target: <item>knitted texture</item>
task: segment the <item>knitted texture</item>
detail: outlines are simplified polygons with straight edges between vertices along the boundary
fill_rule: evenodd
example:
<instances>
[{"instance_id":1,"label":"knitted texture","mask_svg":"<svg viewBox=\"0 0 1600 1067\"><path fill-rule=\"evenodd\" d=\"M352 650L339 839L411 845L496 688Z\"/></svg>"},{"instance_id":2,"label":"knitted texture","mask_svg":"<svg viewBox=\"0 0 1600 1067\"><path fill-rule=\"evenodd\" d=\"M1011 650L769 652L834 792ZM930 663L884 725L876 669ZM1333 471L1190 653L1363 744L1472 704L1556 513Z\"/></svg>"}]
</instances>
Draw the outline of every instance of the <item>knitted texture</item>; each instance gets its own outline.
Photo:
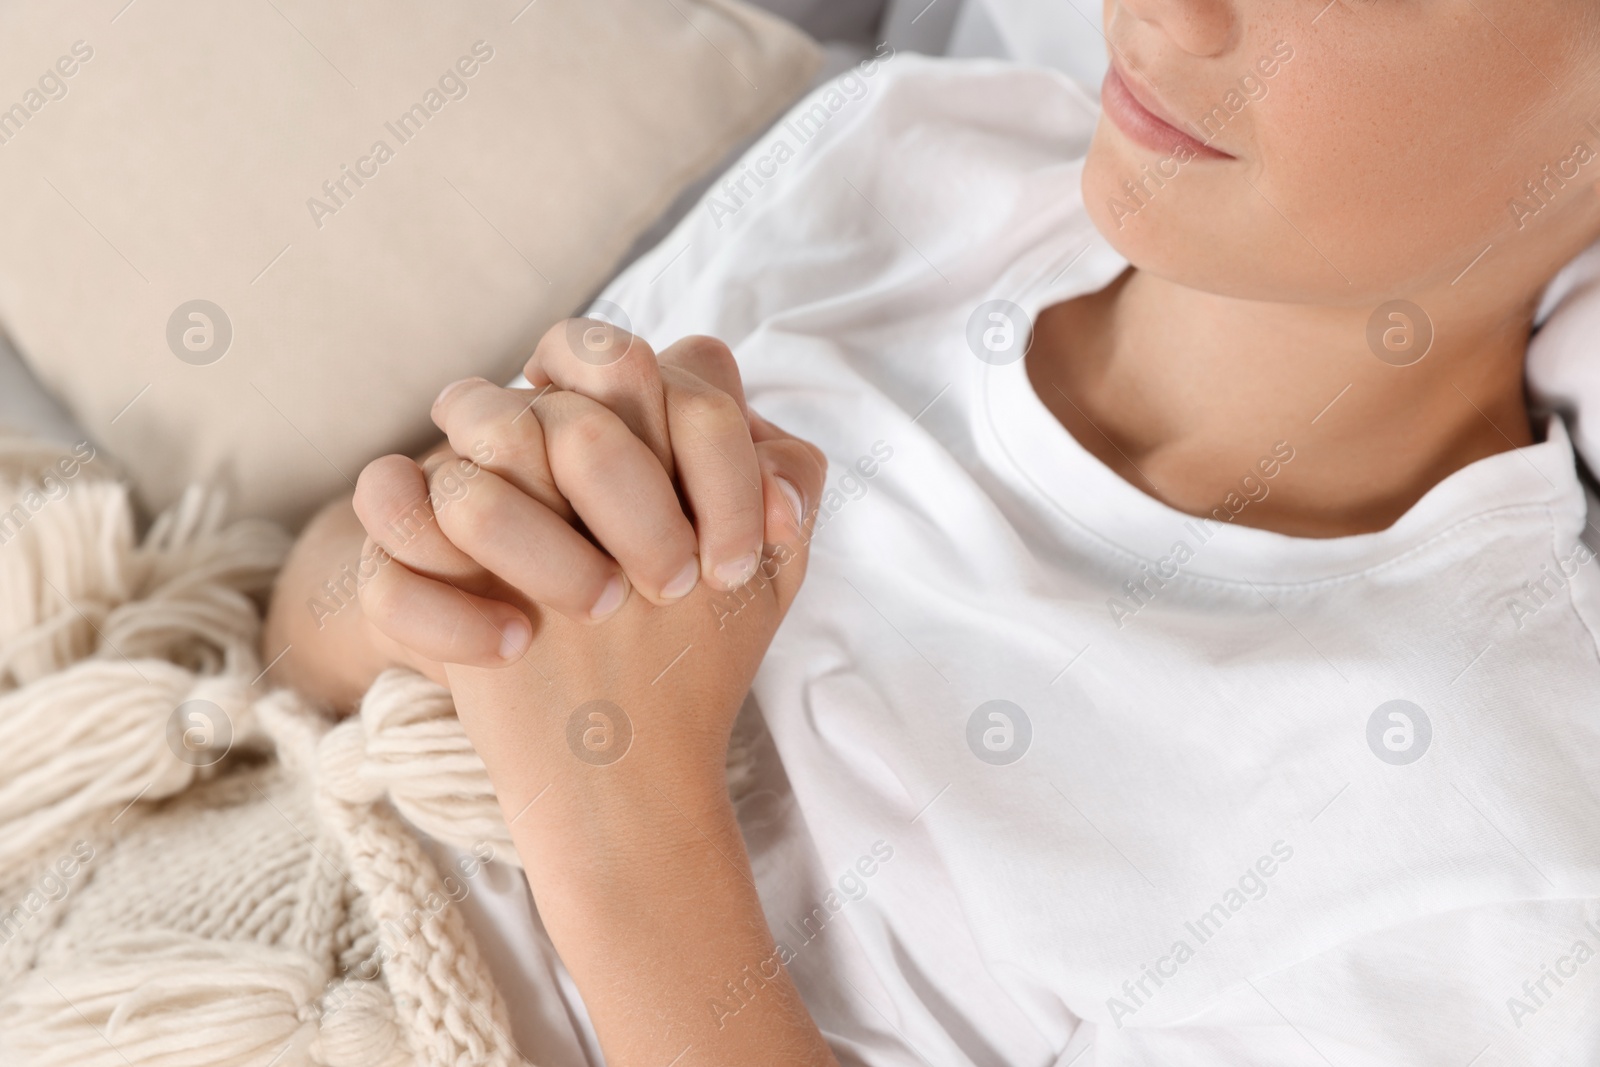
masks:
<instances>
[{"instance_id":1,"label":"knitted texture","mask_svg":"<svg viewBox=\"0 0 1600 1067\"><path fill-rule=\"evenodd\" d=\"M263 604L289 543L279 530L257 522L224 523L220 499L194 488L139 538L127 490L87 445L70 454L26 441L0 439L0 1062L12 1067L125 1065L276 1067L496 1067L523 1063L510 1041L506 1012L442 878L407 823L464 849L488 842L502 858L516 857L482 765L465 738L446 691L412 674L390 671L375 684L357 716L336 725L290 691L267 691L257 647ZM188 756L192 730L213 742L218 729L232 740L215 762Z\"/></svg>"}]
</instances>

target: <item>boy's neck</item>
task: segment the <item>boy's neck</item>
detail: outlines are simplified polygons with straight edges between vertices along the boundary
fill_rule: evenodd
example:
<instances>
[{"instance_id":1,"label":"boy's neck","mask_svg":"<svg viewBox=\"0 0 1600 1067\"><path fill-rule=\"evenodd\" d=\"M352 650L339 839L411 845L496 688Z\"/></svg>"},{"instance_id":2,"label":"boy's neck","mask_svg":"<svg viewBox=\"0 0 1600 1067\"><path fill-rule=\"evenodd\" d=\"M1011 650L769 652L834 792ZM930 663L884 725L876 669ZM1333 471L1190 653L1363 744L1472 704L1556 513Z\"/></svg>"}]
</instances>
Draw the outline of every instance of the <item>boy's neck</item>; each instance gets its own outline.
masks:
<instances>
[{"instance_id":1,"label":"boy's neck","mask_svg":"<svg viewBox=\"0 0 1600 1067\"><path fill-rule=\"evenodd\" d=\"M1485 314L1458 308L1434 321L1436 335L1425 359L1401 368L1380 360L1367 343L1369 308L1321 308L1242 301L1180 286L1132 269L1105 290L1049 308L1039 316L1027 362L1029 377L1042 401L1084 447L1135 486L1181 511L1210 515L1280 442L1287 442L1296 457L1270 482L1268 495L1240 511L1237 522L1298 536L1332 537L1386 529L1443 478L1475 461L1534 441L1523 396L1522 365L1531 314L1505 308Z\"/></svg>"}]
</instances>

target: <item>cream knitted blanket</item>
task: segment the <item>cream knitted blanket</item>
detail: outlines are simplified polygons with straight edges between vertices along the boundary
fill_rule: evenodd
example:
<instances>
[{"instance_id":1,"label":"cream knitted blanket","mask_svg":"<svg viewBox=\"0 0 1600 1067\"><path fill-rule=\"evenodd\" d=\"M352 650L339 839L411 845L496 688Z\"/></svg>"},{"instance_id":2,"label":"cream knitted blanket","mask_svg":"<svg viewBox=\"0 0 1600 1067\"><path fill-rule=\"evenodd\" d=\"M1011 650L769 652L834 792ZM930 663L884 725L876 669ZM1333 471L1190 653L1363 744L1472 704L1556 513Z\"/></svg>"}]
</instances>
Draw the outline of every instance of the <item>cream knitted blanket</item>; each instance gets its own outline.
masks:
<instances>
[{"instance_id":1,"label":"cream knitted blanket","mask_svg":"<svg viewBox=\"0 0 1600 1067\"><path fill-rule=\"evenodd\" d=\"M87 444L73 451L0 438L0 1062L8 1067L161 1065L165 1067L387 1067L519 1064L502 1004L456 907L462 880L436 870L406 823L459 848L517 862L483 768L458 724L447 692L413 674L390 671L368 693L358 716L336 723L287 690L274 690L256 651L262 607L289 543L278 529L256 522L224 523L217 498L195 488L138 538L128 491Z\"/></svg>"}]
</instances>

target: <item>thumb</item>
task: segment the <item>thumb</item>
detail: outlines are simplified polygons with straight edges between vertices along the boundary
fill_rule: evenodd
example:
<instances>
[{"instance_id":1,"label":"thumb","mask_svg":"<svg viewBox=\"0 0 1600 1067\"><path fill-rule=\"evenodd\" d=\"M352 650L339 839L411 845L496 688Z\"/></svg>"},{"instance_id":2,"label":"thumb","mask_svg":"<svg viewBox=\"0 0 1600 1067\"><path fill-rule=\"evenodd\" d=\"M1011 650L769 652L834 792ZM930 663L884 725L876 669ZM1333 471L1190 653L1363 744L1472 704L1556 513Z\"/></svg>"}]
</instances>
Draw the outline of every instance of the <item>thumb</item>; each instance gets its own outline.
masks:
<instances>
[{"instance_id":1,"label":"thumb","mask_svg":"<svg viewBox=\"0 0 1600 1067\"><path fill-rule=\"evenodd\" d=\"M762 476L765 550L762 570L774 584L780 610L786 611L804 578L812 533L825 481L827 462L822 452L810 443L789 434L752 411L751 431Z\"/></svg>"}]
</instances>

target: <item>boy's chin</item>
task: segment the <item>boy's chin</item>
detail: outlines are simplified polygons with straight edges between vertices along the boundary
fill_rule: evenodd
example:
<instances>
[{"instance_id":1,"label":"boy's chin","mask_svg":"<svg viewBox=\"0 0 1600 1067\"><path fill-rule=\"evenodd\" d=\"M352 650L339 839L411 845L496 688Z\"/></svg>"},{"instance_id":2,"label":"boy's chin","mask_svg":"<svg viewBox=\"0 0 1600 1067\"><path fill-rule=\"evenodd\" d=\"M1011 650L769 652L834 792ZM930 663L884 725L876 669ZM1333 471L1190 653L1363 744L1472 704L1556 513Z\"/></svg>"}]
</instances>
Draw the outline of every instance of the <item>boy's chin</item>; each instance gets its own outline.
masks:
<instances>
[{"instance_id":1,"label":"boy's chin","mask_svg":"<svg viewBox=\"0 0 1600 1067\"><path fill-rule=\"evenodd\" d=\"M1102 128L1096 135L1082 172L1081 190L1085 209L1096 229L1119 254L1138 270L1189 288L1236 299L1286 304L1374 307L1398 295L1411 295L1428 285L1424 256L1416 242L1389 241L1390 249L1339 247L1319 234L1316 246L1239 174L1195 169L1207 165L1196 161L1160 185L1144 171L1151 161L1148 152L1135 158Z\"/></svg>"},{"instance_id":2,"label":"boy's chin","mask_svg":"<svg viewBox=\"0 0 1600 1067\"><path fill-rule=\"evenodd\" d=\"M1084 207L1092 223L1111 247L1138 269L1185 284L1200 283L1208 266L1213 270L1221 264L1203 262L1211 257L1203 253L1207 240L1194 231L1194 221L1186 214L1194 209L1195 189L1182 190L1179 184L1192 176L1179 171L1173 179L1162 179L1158 172L1152 177L1146 171L1160 162L1141 151L1136 159L1128 147L1102 122L1083 166L1081 189Z\"/></svg>"},{"instance_id":3,"label":"boy's chin","mask_svg":"<svg viewBox=\"0 0 1600 1067\"><path fill-rule=\"evenodd\" d=\"M1085 207L1092 223L1110 246L1136 269L1183 287L1235 299L1288 304L1343 305L1364 300L1366 291L1354 289L1309 248L1287 246L1277 234L1256 232L1248 225L1218 225L1196 205L1193 196L1181 204L1175 197L1165 201L1153 200L1131 213L1124 198L1116 198L1111 187L1098 188L1086 171L1084 186ZM1209 219L1205 228L1197 228L1195 218Z\"/></svg>"}]
</instances>

